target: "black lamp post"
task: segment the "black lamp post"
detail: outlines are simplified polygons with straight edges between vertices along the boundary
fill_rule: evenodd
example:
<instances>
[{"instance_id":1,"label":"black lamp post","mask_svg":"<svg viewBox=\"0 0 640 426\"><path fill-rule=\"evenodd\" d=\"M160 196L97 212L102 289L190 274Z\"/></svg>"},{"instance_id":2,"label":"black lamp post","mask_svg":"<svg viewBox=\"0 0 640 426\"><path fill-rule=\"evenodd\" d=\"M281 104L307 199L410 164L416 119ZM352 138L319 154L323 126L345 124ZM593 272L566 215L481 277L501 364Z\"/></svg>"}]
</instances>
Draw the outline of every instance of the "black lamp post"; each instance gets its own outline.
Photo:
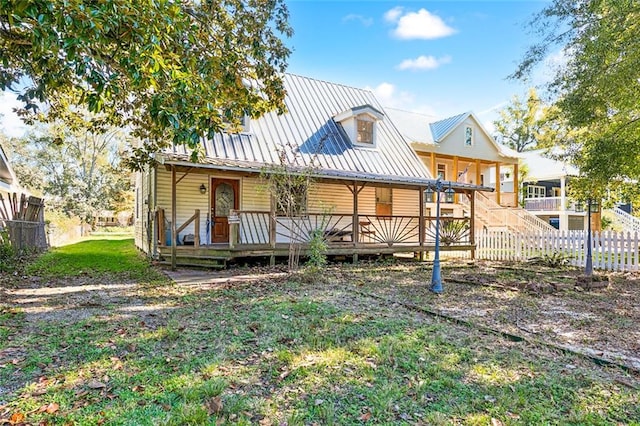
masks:
<instances>
[{"instance_id":1,"label":"black lamp post","mask_svg":"<svg viewBox=\"0 0 640 426\"><path fill-rule=\"evenodd\" d=\"M592 209L595 213L599 210L599 206L598 202L588 198L587 203L587 217L588 221L587 234L587 250L585 270L585 274L587 277L591 277L593 273L592 252L592 244L591 221L591 217Z\"/></svg>"},{"instance_id":2,"label":"black lamp post","mask_svg":"<svg viewBox=\"0 0 640 426\"><path fill-rule=\"evenodd\" d=\"M441 179L441 177L439 177L433 184L429 185L425 191L425 195L427 199L432 199L433 195L436 194L436 218L435 241L435 251L430 290L433 292L438 294L443 292L442 280L441 275L440 256L440 193L444 192L448 195L452 195L454 192L450 184L448 189L444 190L444 184Z\"/></svg>"}]
</instances>

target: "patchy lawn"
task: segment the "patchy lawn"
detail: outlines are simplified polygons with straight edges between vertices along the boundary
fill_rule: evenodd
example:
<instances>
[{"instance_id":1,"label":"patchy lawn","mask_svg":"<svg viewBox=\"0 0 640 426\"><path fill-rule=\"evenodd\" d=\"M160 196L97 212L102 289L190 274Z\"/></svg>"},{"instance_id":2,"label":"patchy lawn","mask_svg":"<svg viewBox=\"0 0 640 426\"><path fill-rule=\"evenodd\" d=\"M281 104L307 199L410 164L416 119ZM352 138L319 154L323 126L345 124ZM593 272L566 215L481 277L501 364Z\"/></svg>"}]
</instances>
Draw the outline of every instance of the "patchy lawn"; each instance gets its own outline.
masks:
<instances>
[{"instance_id":1,"label":"patchy lawn","mask_svg":"<svg viewBox=\"0 0 640 426\"><path fill-rule=\"evenodd\" d=\"M444 269L446 294L437 297L426 290L430 266L383 264L331 266L321 276L289 275L271 268L249 268L217 272L182 272L175 275L178 285L160 277L148 264L125 250L121 256L133 262L129 272L92 270L84 263L82 274L58 271L40 276L2 276L0 290L0 423L59 424L291 424L507 424L640 424L639 375L619 368L598 365L586 358L527 341L518 342L421 312L415 305L509 331L558 342L561 333L541 324L540 309L555 310L556 326L583 329L572 317L550 307L564 300L564 312L603 302L617 304L621 293L616 288L580 293L573 290L544 295L492 286L469 277L495 277L498 284L499 265L461 266ZM636 313L619 307L612 329L627 330L626 341L635 331ZM626 280L624 284L632 297L637 297L635 282ZM64 261L66 254L55 251L51 262Z\"/></svg>"}]
</instances>

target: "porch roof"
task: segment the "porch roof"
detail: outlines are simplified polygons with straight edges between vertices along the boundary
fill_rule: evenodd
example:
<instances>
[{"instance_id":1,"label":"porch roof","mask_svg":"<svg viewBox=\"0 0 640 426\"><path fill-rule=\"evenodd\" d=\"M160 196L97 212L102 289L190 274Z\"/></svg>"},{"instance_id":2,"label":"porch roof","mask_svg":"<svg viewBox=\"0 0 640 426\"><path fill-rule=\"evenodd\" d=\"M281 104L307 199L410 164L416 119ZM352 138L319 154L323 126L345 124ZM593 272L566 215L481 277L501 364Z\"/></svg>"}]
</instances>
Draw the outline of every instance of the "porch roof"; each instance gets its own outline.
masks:
<instances>
[{"instance_id":1,"label":"porch roof","mask_svg":"<svg viewBox=\"0 0 640 426\"><path fill-rule=\"evenodd\" d=\"M354 182L365 182L384 185L419 188L435 185L436 180L428 177L416 177L385 175L332 169L324 169L314 168L310 176L320 180L330 180ZM189 156L185 154L169 154L160 159L161 164L178 166L185 168L196 168L260 174L266 170L265 165L261 163L218 159L214 158L205 158L202 162L195 164L189 161ZM478 191L494 192L494 188L479 186L467 183L444 181L444 187L450 187L457 192ZM299 167L300 173L304 171L304 167ZM292 169L295 174L295 168Z\"/></svg>"}]
</instances>

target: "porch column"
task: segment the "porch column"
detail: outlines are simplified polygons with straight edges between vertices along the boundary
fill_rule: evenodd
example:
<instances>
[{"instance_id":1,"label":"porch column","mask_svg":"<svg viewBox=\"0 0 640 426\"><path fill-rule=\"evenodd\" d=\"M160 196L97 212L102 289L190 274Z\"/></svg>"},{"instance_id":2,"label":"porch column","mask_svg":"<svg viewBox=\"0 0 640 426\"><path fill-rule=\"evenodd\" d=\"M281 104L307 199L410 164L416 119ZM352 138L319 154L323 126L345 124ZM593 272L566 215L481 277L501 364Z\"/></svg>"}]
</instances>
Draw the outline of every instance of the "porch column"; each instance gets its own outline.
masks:
<instances>
[{"instance_id":1,"label":"porch column","mask_svg":"<svg viewBox=\"0 0 640 426\"><path fill-rule=\"evenodd\" d=\"M431 174L433 179L437 178L436 173L437 175L436 164L436 160L435 153L433 152L431 152Z\"/></svg>"},{"instance_id":2,"label":"porch column","mask_svg":"<svg viewBox=\"0 0 640 426\"><path fill-rule=\"evenodd\" d=\"M177 210L176 191L176 166L172 164L171 169L171 203L172 209L171 216L172 214L171 227L171 270L176 270L177 256L176 248L177 244L177 226L176 228L177 215L176 208Z\"/></svg>"},{"instance_id":3,"label":"porch column","mask_svg":"<svg viewBox=\"0 0 640 426\"><path fill-rule=\"evenodd\" d=\"M420 262L425 260L425 252L424 248L425 240L425 200L424 191L427 189L420 186L419 191L419 242L421 249L419 253L419 258Z\"/></svg>"},{"instance_id":4,"label":"porch column","mask_svg":"<svg viewBox=\"0 0 640 426\"><path fill-rule=\"evenodd\" d=\"M501 201L501 190L500 185L501 187L500 176L500 163L496 161L495 166L495 183L496 199L496 203L500 205Z\"/></svg>"},{"instance_id":5,"label":"porch column","mask_svg":"<svg viewBox=\"0 0 640 426\"><path fill-rule=\"evenodd\" d=\"M269 243L271 250L270 263L271 267L275 265L276 232L277 223L276 218L276 203L275 198L272 194L270 197L270 205L269 228Z\"/></svg>"},{"instance_id":6,"label":"porch column","mask_svg":"<svg viewBox=\"0 0 640 426\"><path fill-rule=\"evenodd\" d=\"M459 179L458 174L458 157L454 155L453 162L453 180L457 183ZM454 203L458 203L458 195L456 192L454 195Z\"/></svg>"},{"instance_id":7,"label":"porch column","mask_svg":"<svg viewBox=\"0 0 640 426\"><path fill-rule=\"evenodd\" d=\"M354 246L353 263L358 263L358 258L357 248L359 241L359 229L358 206L358 192L359 194L358 186L356 181L354 181L352 190L353 196L353 206L352 229L352 238Z\"/></svg>"},{"instance_id":8,"label":"porch column","mask_svg":"<svg viewBox=\"0 0 640 426\"><path fill-rule=\"evenodd\" d=\"M569 230L568 223L568 215L566 211L566 177L561 175L560 182L560 186L561 190L560 194L561 201L560 199L559 230Z\"/></svg>"},{"instance_id":9,"label":"porch column","mask_svg":"<svg viewBox=\"0 0 640 426\"><path fill-rule=\"evenodd\" d=\"M514 170L513 172L514 176L513 181L516 207L518 207L520 202L520 198L519 177L519 164L515 163L517 164L514 164Z\"/></svg>"},{"instance_id":10,"label":"porch column","mask_svg":"<svg viewBox=\"0 0 640 426\"><path fill-rule=\"evenodd\" d=\"M471 214L470 223L470 243L472 244L471 255L472 260L476 259L475 258L475 220L476 216L475 211L475 191L471 191L466 194L469 199L470 203L470 216Z\"/></svg>"}]
</instances>

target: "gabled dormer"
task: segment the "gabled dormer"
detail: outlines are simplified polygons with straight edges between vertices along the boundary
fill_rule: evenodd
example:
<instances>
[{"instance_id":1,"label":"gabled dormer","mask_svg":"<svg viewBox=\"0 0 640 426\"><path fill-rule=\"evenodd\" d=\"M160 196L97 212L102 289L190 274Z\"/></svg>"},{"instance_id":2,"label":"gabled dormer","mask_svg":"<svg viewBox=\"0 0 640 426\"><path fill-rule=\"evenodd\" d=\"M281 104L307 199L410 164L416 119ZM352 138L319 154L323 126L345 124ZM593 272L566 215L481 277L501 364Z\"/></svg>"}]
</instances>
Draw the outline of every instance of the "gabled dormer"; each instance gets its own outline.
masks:
<instances>
[{"instance_id":1,"label":"gabled dormer","mask_svg":"<svg viewBox=\"0 0 640 426\"><path fill-rule=\"evenodd\" d=\"M334 116L334 121L341 124L353 145L365 147L376 147L377 127L377 122L383 119L384 115L383 113L370 105L364 105L351 108Z\"/></svg>"}]
</instances>

